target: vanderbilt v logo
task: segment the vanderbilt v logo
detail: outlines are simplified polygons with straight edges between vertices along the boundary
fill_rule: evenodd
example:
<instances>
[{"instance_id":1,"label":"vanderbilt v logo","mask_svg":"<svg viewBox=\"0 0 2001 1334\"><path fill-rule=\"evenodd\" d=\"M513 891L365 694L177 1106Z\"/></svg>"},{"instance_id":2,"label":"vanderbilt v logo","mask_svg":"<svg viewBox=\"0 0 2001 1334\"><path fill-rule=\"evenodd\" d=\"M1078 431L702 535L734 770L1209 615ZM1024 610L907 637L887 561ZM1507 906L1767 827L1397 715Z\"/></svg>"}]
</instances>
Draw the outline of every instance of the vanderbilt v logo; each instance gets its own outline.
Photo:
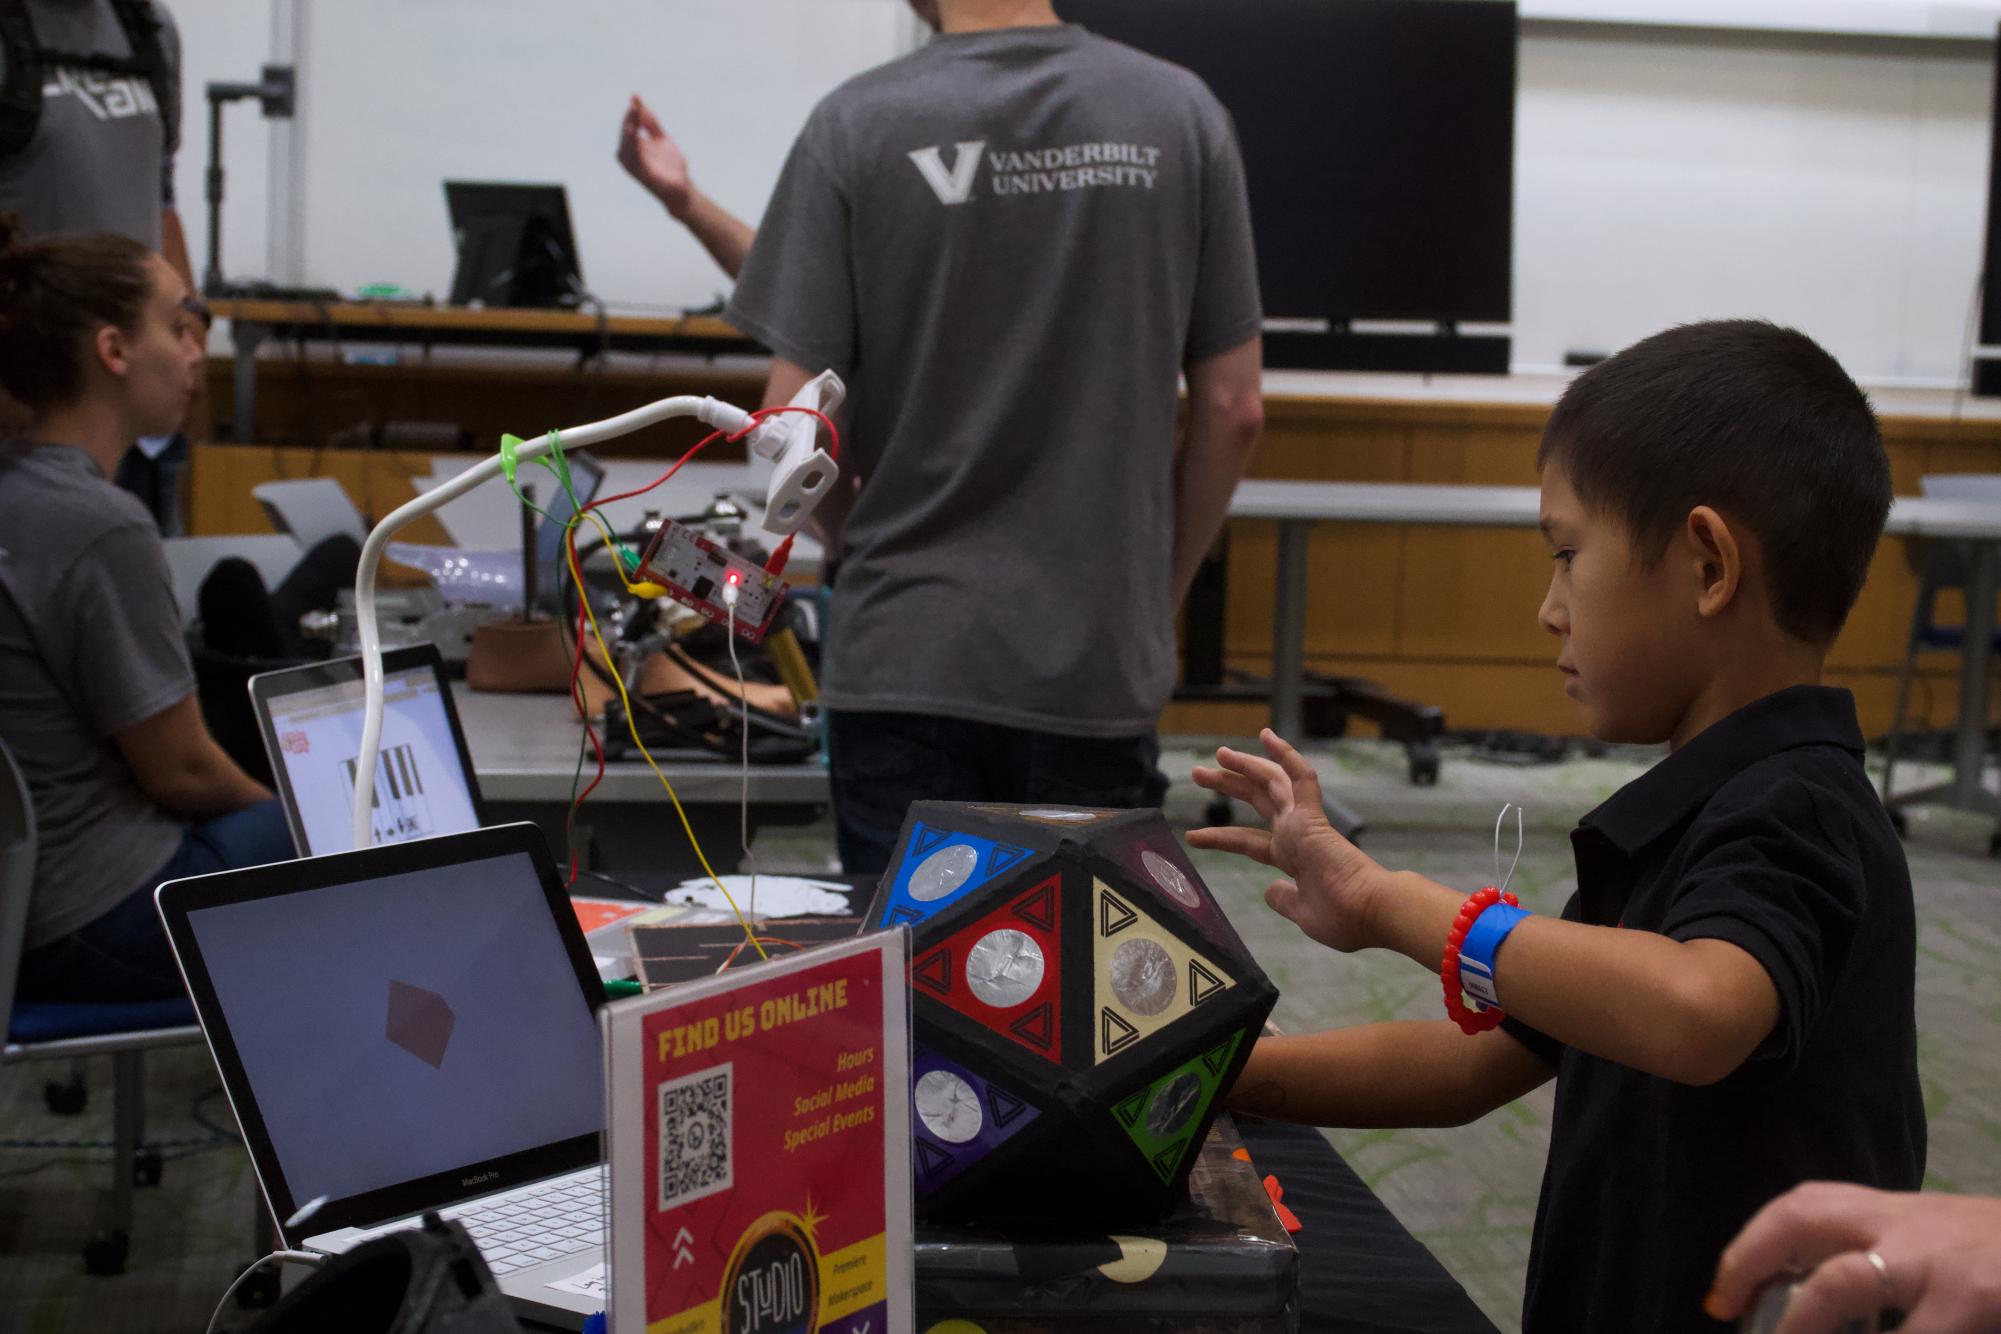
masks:
<instances>
[{"instance_id":1,"label":"vanderbilt v logo","mask_svg":"<svg viewBox=\"0 0 2001 1334\"><path fill-rule=\"evenodd\" d=\"M956 144L956 157L949 173L943 164L940 148L930 147L910 151L908 155L942 204L951 205L962 204L969 201L985 141L961 141Z\"/></svg>"}]
</instances>

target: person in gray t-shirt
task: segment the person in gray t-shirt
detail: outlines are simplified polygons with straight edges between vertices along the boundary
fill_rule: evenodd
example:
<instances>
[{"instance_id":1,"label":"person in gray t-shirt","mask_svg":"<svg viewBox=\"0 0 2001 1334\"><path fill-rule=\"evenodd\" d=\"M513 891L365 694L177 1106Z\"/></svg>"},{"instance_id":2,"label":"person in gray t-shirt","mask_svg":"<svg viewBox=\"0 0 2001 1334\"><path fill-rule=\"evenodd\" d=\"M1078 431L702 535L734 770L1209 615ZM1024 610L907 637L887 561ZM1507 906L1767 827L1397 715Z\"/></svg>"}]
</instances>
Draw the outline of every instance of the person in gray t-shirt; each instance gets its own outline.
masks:
<instances>
[{"instance_id":1,"label":"person in gray t-shirt","mask_svg":"<svg viewBox=\"0 0 2001 1334\"><path fill-rule=\"evenodd\" d=\"M99 234L17 243L13 219L0 214L0 383L35 414L29 436L0 443L0 741L25 778L37 837L37 852L17 994L24 1000L136 1000L179 995L181 984L150 899L161 879L290 858L291 841L276 801L222 752L203 724L159 534L141 505L106 477L132 438L169 424L183 411L202 355L183 282L161 257L127 237Z\"/></svg>"},{"instance_id":2,"label":"person in gray t-shirt","mask_svg":"<svg viewBox=\"0 0 2001 1334\"><path fill-rule=\"evenodd\" d=\"M837 568L823 661L833 792L844 866L856 874L884 866L909 801L923 797L1091 805L1156 805L1164 791L1153 730L1176 675L1173 613L1221 524L1262 422L1260 308L1242 166L1228 115L1194 74L1067 24L1037 0L937 0L941 35L920 50L850 80L818 105L795 144L743 267L727 318L776 354L765 403L784 402L818 370L834 369L850 389L840 465L857 485L820 506ZM1175 452L1177 375L1190 390L1186 438Z\"/></svg>"},{"instance_id":3,"label":"person in gray t-shirt","mask_svg":"<svg viewBox=\"0 0 2001 1334\"><path fill-rule=\"evenodd\" d=\"M173 168L178 106L162 106L153 81L141 73L64 60L62 55L125 64L135 59L134 45L109 0L25 0L18 9L44 58L39 116L25 145L10 153L0 143L0 210L16 214L30 235L113 232L163 252L184 279L190 278L184 238L174 209ZM178 31L162 4L148 2L139 13L158 24L158 46L167 68L163 81L177 101L180 82ZM8 47L0 43L0 80L7 77Z\"/></svg>"},{"instance_id":4,"label":"person in gray t-shirt","mask_svg":"<svg viewBox=\"0 0 2001 1334\"><path fill-rule=\"evenodd\" d=\"M110 0L9 0L13 13L0 27L0 81L11 82L18 44L31 44L42 65L38 100L27 89L9 85L6 93L30 99L34 107L31 129L21 108L0 111L0 212L14 213L30 237L107 232L127 236L162 254L191 287L193 279L182 223L174 205L173 172L179 136L181 75L179 31L161 0L135 0L130 6L131 32ZM145 439L124 461L123 482L148 498L166 532L178 532L177 480L186 463L186 447L171 430ZM28 414L22 405L0 394L0 433L20 431ZM141 55L157 55L157 69L146 65ZM191 409L190 420L206 415Z\"/></svg>"}]
</instances>

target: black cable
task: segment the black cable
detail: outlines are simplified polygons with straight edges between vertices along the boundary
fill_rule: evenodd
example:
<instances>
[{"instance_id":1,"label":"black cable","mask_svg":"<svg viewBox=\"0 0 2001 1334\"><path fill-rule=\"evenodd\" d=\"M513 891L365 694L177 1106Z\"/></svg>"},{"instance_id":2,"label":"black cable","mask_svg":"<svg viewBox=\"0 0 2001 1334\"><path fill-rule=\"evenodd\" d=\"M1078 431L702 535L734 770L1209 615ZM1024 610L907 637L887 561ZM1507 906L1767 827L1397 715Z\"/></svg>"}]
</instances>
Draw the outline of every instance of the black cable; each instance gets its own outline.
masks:
<instances>
[{"instance_id":1,"label":"black cable","mask_svg":"<svg viewBox=\"0 0 2001 1334\"><path fill-rule=\"evenodd\" d=\"M190 1118L218 1140L240 1142L240 1135L236 1130L209 1119L203 1111L203 1105L212 1098L220 1097L224 1092L219 1084L196 1098L190 1108Z\"/></svg>"},{"instance_id":2,"label":"black cable","mask_svg":"<svg viewBox=\"0 0 2001 1334\"><path fill-rule=\"evenodd\" d=\"M647 890L598 870L578 868L577 875L597 879L647 901L661 903L666 901L664 892L656 892Z\"/></svg>"}]
</instances>

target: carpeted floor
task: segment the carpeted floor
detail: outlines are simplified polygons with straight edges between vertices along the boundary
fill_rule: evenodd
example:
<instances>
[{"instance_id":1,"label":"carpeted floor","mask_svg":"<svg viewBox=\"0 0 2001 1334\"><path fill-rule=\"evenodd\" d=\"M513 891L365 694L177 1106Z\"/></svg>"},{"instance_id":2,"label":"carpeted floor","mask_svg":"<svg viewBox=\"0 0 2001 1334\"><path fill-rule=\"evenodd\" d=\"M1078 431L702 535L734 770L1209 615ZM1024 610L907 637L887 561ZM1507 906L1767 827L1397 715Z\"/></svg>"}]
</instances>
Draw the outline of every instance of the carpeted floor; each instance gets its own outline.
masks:
<instances>
[{"instance_id":1,"label":"carpeted floor","mask_svg":"<svg viewBox=\"0 0 2001 1334\"><path fill-rule=\"evenodd\" d=\"M203 1048L157 1054L149 1060L149 1130L155 1139L177 1141L160 1187L138 1191L138 1220L127 1274L111 1279L84 1276L79 1256L106 1173L102 1149L21 1148L21 1141L109 1138L108 1066L95 1064L92 1103L80 1118L54 1118L42 1108L40 1087L51 1067L17 1066L0 1069L0 1329L26 1334L61 1331L200 1331L227 1283L250 1254L253 1185L239 1149L214 1142L201 1121L229 1123ZM1985 856L1985 823L1946 813L1918 814L1907 844L1920 916L1919 1007L1922 1070L1931 1118L1931 1187L2001 1194L2001 1069L1990 1059L2001 1043L2001 866ZM1370 817L1365 848L1386 864L1417 869L1450 884L1476 887L1494 880L1493 822L1504 800L1528 809L1526 845L1513 884L1528 905L1554 912L1573 888L1567 830L1574 820L1651 761L1644 753L1517 768L1448 752L1440 785L1423 789L1406 784L1402 752L1378 742L1352 741L1314 751L1330 789ZM1547 1089L1459 1131L1328 1132L1339 1150L1505 1331L1514 1329L1546 1141ZM1397 957L1336 955L1312 943L1262 906L1265 869L1228 856L1197 854L1200 870L1282 992L1276 1018L1291 1030L1437 1013L1436 977ZM781 831L758 845L762 864L808 865L828 857L832 840L825 824ZM1204 795L1185 781L1197 751L1183 747L1164 759L1175 781L1167 813L1182 828L1203 822Z\"/></svg>"}]
</instances>

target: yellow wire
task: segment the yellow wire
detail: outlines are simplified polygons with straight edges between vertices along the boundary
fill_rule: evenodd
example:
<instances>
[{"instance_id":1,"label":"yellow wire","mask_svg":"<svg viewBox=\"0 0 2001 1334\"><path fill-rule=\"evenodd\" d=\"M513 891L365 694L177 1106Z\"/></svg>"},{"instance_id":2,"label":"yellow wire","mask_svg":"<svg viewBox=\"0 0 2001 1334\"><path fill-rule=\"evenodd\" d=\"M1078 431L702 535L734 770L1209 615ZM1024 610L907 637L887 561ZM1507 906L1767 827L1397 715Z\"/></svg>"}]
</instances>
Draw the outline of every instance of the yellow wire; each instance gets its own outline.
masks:
<instances>
[{"instance_id":1,"label":"yellow wire","mask_svg":"<svg viewBox=\"0 0 2001 1334\"><path fill-rule=\"evenodd\" d=\"M645 747L636 727L636 720L622 677L603 637L589 603L573 544L566 542L565 547L579 599L610 676L620 695L632 740L667 792L700 863L711 880L722 893L760 959L769 957L732 895L709 863L673 787Z\"/></svg>"},{"instance_id":2,"label":"yellow wire","mask_svg":"<svg viewBox=\"0 0 2001 1334\"><path fill-rule=\"evenodd\" d=\"M566 530L573 528L585 517L595 523L606 540L607 547L612 551L614 569L627 592L637 595L635 588L626 575L620 553L620 545L604 518L591 509L573 516L566 525ZM582 587L579 583L579 593L581 601Z\"/></svg>"}]
</instances>

